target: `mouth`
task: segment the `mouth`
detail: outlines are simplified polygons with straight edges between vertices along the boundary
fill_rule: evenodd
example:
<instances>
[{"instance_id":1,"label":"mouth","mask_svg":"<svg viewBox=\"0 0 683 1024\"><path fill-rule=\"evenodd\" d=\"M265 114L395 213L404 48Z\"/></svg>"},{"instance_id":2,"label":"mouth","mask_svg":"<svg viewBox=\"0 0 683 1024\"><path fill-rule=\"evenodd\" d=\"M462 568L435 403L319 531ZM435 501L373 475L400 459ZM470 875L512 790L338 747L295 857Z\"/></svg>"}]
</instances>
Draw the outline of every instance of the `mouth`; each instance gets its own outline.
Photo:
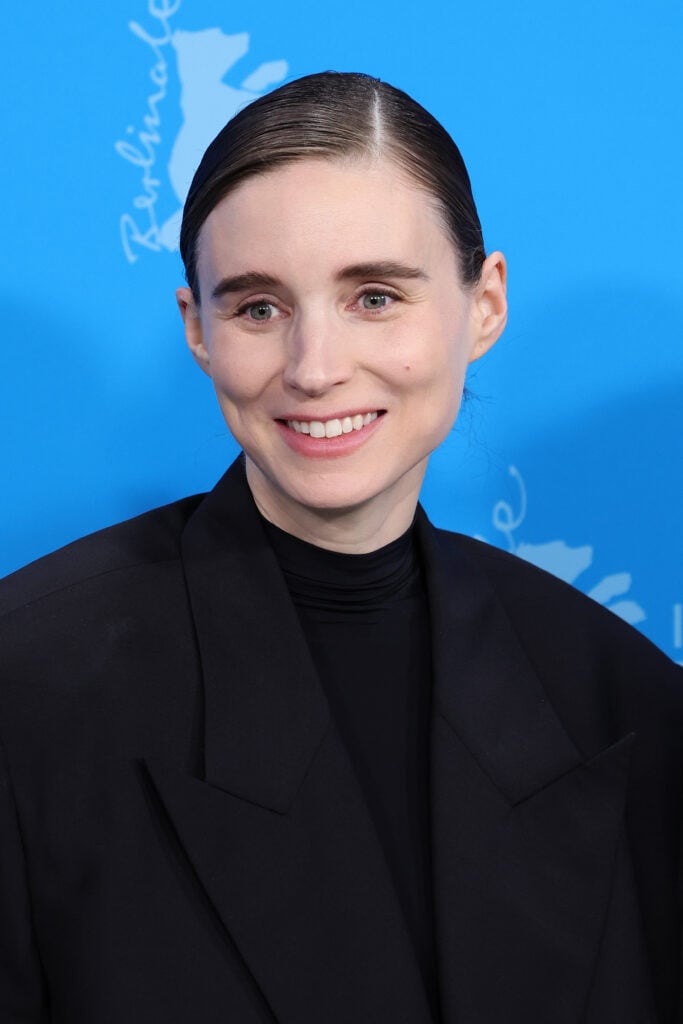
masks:
<instances>
[{"instance_id":1,"label":"mouth","mask_svg":"<svg viewBox=\"0 0 683 1024\"><path fill-rule=\"evenodd\" d=\"M324 420L304 419L300 420L296 419L278 420L284 425L296 433L307 435L315 439L327 439L339 437L343 435L361 431L380 416L384 415L385 410L378 410L370 412L362 413Z\"/></svg>"}]
</instances>

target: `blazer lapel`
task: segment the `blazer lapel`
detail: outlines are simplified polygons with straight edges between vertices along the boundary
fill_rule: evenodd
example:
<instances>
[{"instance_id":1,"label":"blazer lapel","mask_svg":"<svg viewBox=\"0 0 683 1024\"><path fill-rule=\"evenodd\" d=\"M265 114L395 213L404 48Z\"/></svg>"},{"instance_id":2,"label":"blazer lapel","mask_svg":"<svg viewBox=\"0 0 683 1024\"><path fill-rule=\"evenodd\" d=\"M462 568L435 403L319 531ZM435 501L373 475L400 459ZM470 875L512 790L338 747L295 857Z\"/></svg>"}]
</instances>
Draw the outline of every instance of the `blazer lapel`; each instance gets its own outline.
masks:
<instances>
[{"instance_id":1,"label":"blazer lapel","mask_svg":"<svg viewBox=\"0 0 683 1024\"><path fill-rule=\"evenodd\" d=\"M573 1024L583 1020L607 915L622 818L631 735L586 765L546 697L543 688L487 578L455 544L430 527L422 513L419 528L429 584L434 650L434 709L431 741L434 896L442 1007L447 1024L480 1024L484 1021L523 1020Z\"/></svg>"},{"instance_id":2,"label":"blazer lapel","mask_svg":"<svg viewBox=\"0 0 683 1024\"><path fill-rule=\"evenodd\" d=\"M183 535L183 557L204 682L204 757L192 775L181 765L150 759L145 763L190 864L276 1019L283 1024L317 1021L399 1022L426 1024L430 1020L425 993L407 930L367 808L346 752L334 726L281 573L267 543L239 464L235 464L194 514Z\"/></svg>"}]
</instances>

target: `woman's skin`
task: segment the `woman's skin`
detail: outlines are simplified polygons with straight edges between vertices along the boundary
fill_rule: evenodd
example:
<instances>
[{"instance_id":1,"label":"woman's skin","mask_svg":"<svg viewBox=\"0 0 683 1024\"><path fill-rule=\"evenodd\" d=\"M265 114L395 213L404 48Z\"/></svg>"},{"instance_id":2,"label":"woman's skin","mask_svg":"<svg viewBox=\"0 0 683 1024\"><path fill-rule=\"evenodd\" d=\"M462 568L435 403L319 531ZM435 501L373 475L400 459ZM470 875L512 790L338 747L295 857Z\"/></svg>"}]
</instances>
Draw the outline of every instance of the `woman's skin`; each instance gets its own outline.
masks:
<instances>
[{"instance_id":1,"label":"woman's skin","mask_svg":"<svg viewBox=\"0 0 683 1024\"><path fill-rule=\"evenodd\" d=\"M245 452L247 477L257 505L267 519L296 536L326 548L353 553L372 551L401 535L411 523L429 455L450 432L459 408L467 365L482 356L498 339L506 322L505 260L499 251L487 257L478 285L463 288L453 244L434 201L389 160L371 161L303 160L245 181L216 206L201 229L198 256L199 309L186 286L176 294L192 355L213 382L227 426Z\"/></svg>"}]
</instances>

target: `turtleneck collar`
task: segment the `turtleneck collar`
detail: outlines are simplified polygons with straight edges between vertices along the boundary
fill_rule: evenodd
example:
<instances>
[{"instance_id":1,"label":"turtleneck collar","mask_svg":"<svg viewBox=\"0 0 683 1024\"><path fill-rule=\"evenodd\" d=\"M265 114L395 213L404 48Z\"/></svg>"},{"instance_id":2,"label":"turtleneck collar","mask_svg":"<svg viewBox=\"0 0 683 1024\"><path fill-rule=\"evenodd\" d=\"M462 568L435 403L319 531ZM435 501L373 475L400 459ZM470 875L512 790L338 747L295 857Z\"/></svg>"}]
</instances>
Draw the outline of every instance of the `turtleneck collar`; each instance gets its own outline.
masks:
<instances>
[{"instance_id":1,"label":"turtleneck collar","mask_svg":"<svg viewBox=\"0 0 683 1024\"><path fill-rule=\"evenodd\" d=\"M284 575L292 597L297 606L348 612L364 612L379 608L417 592L421 589L420 566L413 525L396 540L374 551L361 554L348 554L321 548L287 533L264 519L264 527Z\"/></svg>"}]
</instances>

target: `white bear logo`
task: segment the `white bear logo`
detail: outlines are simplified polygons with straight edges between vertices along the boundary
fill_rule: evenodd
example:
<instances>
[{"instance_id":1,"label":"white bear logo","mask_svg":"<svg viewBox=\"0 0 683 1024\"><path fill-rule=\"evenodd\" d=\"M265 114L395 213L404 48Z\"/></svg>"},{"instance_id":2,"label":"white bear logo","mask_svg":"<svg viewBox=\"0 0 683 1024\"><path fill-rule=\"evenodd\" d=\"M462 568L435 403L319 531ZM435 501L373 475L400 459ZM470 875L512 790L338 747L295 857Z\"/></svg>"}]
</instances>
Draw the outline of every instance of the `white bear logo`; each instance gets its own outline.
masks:
<instances>
[{"instance_id":1,"label":"white bear logo","mask_svg":"<svg viewBox=\"0 0 683 1024\"><path fill-rule=\"evenodd\" d=\"M591 545L572 547L562 540L558 540L537 544L516 541L514 533L525 521L527 508L527 492L521 475L516 467L511 466L508 471L518 485L520 500L519 511L516 516L509 502L498 501L494 507L492 519L494 527L505 536L511 552L567 582L573 584L582 573L592 565L594 552ZM589 597L604 605L628 623L635 625L645 620L647 616L639 604L625 596L630 589L632 581L631 575L625 571L608 575L587 592Z\"/></svg>"},{"instance_id":2,"label":"white bear logo","mask_svg":"<svg viewBox=\"0 0 683 1024\"><path fill-rule=\"evenodd\" d=\"M180 8L181 0L149 0L149 14L156 24L151 32L133 20L129 24L130 31L150 48L153 62L148 75L153 88L148 97L141 128L127 126L125 136L113 144L117 154L140 171L140 190L132 200L132 210L120 216L120 230L123 249L129 263L135 263L142 251L177 251L182 209L194 170L208 144L226 122L242 107L285 78L289 67L284 60L264 62L232 86L223 79L249 51L248 33L228 34L216 27L198 31L173 30L169 20ZM181 92L180 101L182 122L172 147L168 163L168 178L174 194L175 211L160 224L157 203L169 209L164 194L167 185L157 166L159 147L163 145L162 117L168 98L168 84L172 69L165 53L174 51Z\"/></svg>"},{"instance_id":3,"label":"white bear logo","mask_svg":"<svg viewBox=\"0 0 683 1024\"><path fill-rule=\"evenodd\" d=\"M207 145L229 119L242 107L263 93L269 86L281 82L287 74L288 64L282 59L262 64L235 87L224 82L225 75L249 51L249 34L226 34L218 27L192 32L176 30L170 39L176 52L178 73L181 85L181 106L183 121L175 141L168 166L169 179L181 207L159 229L159 242L169 250L177 249L182 207L195 169Z\"/></svg>"}]
</instances>

